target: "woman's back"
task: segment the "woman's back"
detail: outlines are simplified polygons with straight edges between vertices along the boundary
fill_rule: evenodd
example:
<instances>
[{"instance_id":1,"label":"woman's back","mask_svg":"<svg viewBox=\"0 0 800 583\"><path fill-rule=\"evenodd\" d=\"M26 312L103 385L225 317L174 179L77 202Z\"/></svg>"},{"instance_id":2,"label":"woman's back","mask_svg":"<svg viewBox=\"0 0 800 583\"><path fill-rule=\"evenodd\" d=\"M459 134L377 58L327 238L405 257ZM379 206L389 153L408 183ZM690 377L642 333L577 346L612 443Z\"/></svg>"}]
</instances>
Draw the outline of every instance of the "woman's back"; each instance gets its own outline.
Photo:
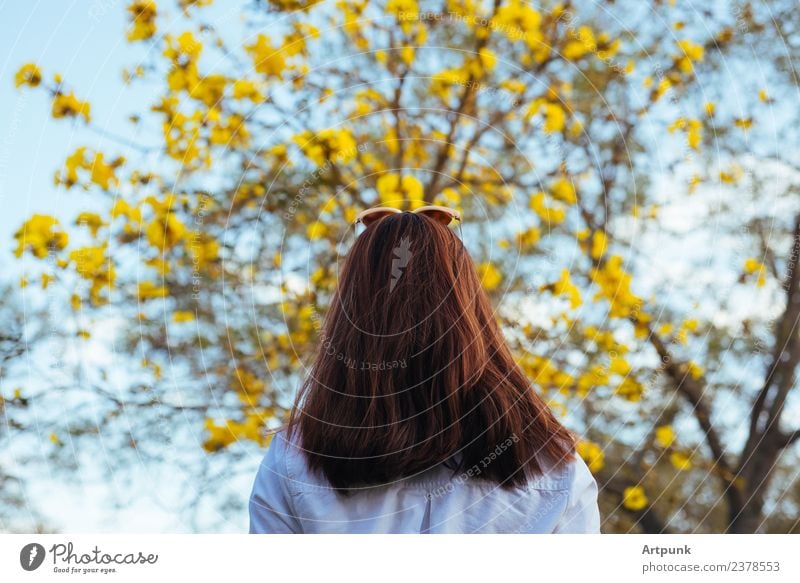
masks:
<instances>
[{"instance_id":1,"label":"woman's back","mask_svg":"<svg viewBox=\"0 0 800 583\"><path fill-rule=\"evenodd\" d=\"M337 493L319 472L310 470L296 439L287 440L286 432L275 435L258 473L250 500L250 533L594 533L599 532L596 484L584 462L578 457L558 467L548 467L541 475L529 480L526 486L507 489L480 478L482 463L455 473L447 464L440 464L416 476L396 481L387 485L366 487L344 495ZM496 456L501 457L513 439L509 438L495 449ZM486 465L495 461L489 456Z\"/></svg>"},{"instance_id":2,"label":"woman's back","mask_svg":"<svg viewBox=\"0 0 800 583\"><path fill-rule=\"evenodd\" d=\"M596 486L584 463L575 457L575 436L561 424L513 358L474 265L462 241L446 225L456 214L436 206L432 213L398 213L380 208L348 253L320 335L320 348L299 392L285 432L275 438L258 475L251 503L253 532L597 532Z\"/></svg>"}]
</instances>

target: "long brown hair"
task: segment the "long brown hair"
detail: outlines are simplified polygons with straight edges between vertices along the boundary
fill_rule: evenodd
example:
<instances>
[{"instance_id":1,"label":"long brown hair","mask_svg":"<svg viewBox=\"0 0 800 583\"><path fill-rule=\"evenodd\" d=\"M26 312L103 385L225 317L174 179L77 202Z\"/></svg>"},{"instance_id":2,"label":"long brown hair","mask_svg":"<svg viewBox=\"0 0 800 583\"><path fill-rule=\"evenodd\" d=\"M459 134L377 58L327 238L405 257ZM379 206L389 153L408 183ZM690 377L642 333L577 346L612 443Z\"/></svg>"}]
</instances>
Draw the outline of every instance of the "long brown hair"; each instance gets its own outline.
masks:
<instances>
[{"instance_id":1,"label":"long brown hair","mask_svg":"<svg viewBox=\"0 0 800 583\"><path fill-rule=\"evenodd\" d=\"M404 212L383 218L359 235L343 263L337 288L323 326L319 351L299 393L288 424L289 438L296 430L310 469L320 470L334 488L341 492L364 486L383 484L417 474L446 461L456 462L455 472L477 469L467 475L512 488L543 472L545 459L558 466L574 449L574 437L556 418L512 358L471 258L458 235L431 217Z\"/></svg>"}]
</instances>

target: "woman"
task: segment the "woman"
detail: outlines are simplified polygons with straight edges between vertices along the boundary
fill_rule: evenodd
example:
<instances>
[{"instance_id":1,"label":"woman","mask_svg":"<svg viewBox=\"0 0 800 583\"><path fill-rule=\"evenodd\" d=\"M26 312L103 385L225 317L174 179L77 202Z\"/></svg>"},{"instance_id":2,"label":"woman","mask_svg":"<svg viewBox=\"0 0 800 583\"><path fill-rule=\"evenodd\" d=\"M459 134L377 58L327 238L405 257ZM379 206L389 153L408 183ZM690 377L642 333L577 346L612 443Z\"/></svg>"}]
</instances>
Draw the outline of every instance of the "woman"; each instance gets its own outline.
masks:
<instances>
[{"instance_id":1,"label":"woman","mask_svg":"<svg viewBox=\"0 0 800 583\"><path fill-rule=\"evenodd\" d=\"M382 208L362 212L357 221L365 225L344 262L316 360L298 395L286 429L275 435L256 478L250 501L250 533L569 533L600 532L596 483L583 461L575 454L574 436L558 421L513 360L468 252L447 224L460 218L456 210L427 206L412 213Z\"/></svg>"}]
</instances>

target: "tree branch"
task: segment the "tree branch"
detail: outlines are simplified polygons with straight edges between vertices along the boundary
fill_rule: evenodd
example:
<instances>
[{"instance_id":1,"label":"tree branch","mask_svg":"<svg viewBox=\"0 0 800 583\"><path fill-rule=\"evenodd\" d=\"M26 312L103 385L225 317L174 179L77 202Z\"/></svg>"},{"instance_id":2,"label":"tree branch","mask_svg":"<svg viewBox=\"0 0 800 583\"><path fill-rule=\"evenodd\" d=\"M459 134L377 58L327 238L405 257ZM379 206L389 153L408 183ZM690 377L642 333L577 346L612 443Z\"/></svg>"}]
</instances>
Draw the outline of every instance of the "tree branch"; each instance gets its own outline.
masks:
<instances>
[{"instance_id":1,"label":"tree branch","mask_svg":"<svg viewBox=\"0 0 800 583\"><path fill-rule=\"evenodd\" d=\"M785 401L793 385L795 370L800 359L800 340L797 333L797 326L800 319L800 271L795 267L790 268L785 286L786 292L786 307L782 316L776 327L775 339L772 358L764 383L753 405L751 415L748 439L740 460L740 468L745 465L755 449L765 442L764 437L768 432L778 431L778 425ZM791 256L796 259L800 242L800 214L795 219ZM766 411L767 416L766 421L762 421Z\"/></svg>"}]
</instances>

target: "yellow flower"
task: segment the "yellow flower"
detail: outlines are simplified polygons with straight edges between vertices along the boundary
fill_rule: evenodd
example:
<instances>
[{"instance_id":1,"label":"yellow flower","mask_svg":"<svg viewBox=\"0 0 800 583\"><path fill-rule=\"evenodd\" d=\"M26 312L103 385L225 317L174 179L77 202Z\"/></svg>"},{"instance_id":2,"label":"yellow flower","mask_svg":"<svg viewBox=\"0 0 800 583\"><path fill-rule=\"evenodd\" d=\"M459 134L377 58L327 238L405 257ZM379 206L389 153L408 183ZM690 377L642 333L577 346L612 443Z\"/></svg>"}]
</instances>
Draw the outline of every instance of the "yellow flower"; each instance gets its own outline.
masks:
<instances>
[{"instance_id":1,"label":"yellow flower","mask_svg":"<svg viewBox=\"0 0 800 583\"><path fill-rule=\"evenodd\" d=\"M699 379L704 373L704 369L699 365L693 361L690 361L687 365L688 370L690 375L695 379Z\"/></svg>"},{"instance_id":2,"label":"yellow flower","mask_svg":"<svg viewBox=\"0 0 800 583\"><path fill-rule=\"evenodd\" d=\"M655 433L655 440L661 447L668 448L674 443L675 439L675 434L672 426L668 425L664 425L656 428Z\"/></svg>"},{"instance_id":3,"label":"yellow flower","mask_svg":"<svg viewBox=\"0 0 800 583\"><path fill-rule=\"evenodd\" d=\"M82 278L91 282L90 297L94 305L100 305L106 303L107 299L101 296L101 292L112 287L116 279L115 268L110 258L106 255L107 245L104 244L100 246L84 247L72 251L69 256L69 262L75 264L75 270Z\"/></svg>"},{"instance_id":4,"label":"yellow flower","mask_svg":"<svg viewBox=\"0 0 800 583\"><path fill-rule=\"evenodd\" d=\"M328 226L325 222L317 220L308 225L306 232L307 236L310 240L317 240L322 238L326 236L329 231Z\"/></svg>"},{"instance_id":5,"label":"yellow flower","mask_svg":"<svg viewBox=\"0 0 800 583\"><path fill-rule=\"evenodd\" d=\"M75 220L75 224L81 226L87 227L92 234L92 237L96 237L99 230L106 225L101 217L96 213L83 212L79 214Z\"/></svg>"},{"instance_id":6,"label":"yellow flower","mask_svg":"<svg viewBox=\"0 0 800 583\"><path fill-rule=\"evenodd\" d=\"M42 73L40 68L35 64L29 63L22 66L17 72L15 76L15 86L18 87L25 85L32 87L38 86L42 80Z\"/></svg>"},{"instance_id":7,"label":"yellow flower","mask_svg":"<svg viewBox=\"0 0 800 583\"><path fill-rule=\"evenodd\" d=\"M49 250L60 251L66 247L69 239L67 233L61 230L58 220L51 216L35 214L18 229L14 236L18 243L15 255L20 258L26 249L30 250L36 258L42 259L46 257Z\"/></svg>"},{"instance_id":8,"label":"yellow flower","mask_svg":"<svg viewBox=\"0 0 800 583\"><path fill-rule=\"evenodd\" d=\"M580 376L577 383L578 391L580 394L584 395L591 389L603 386L608 384L609 378L606 368L600 365L594 365L584 374Z\"/></svg>"},{"instance_id":9,"label":"yellow flower","mask_svg":"<svg viewBox=\"0 0 800 583\"><path fill-rule=\"evenodd\" d=\"M567 269L563 269L559 280L552 284L545 285L540 288L541 291L549 291L557 295L564 295L569 297L571 308L574 309L578 307L582 304L582 301L579 289L571 282L569 270Z\"/></svg>"},{"instance_id":10,"label":"yellow flower","mask_svg":"<svg viewBox=\"0 0 800 583\"><path fill-rule=\"evenodd\" d=\"M601 258L605 253L607 246L607 238L605 234L602 230L598 230L594 232L592 239L591 256L596 260Z\"/></svg>"},{"instance_id":11,"label":"yellow flower","mask_svg":"<svg viewBox=\"0 0 800 583\"><path fill-rule=\"evenodd\" d=\"M609 366L609 370L613 373L623 376L627 375L631 371L631 367L629 363L623 358L619 357L612 358Z\"/></svg>"},{"instance_id":12,"label":"yellow flower","mask_svg":"<svg viewBox=\"0 0 800 583\"><path fill-rule=\"evenodd\" d=\"M483 286L487 290L491 291L497 288L501 283L503 278L501 273L493 263L489 262L484 262L479 265L477 270Z\"/></svg>"},{"instance_id":13,"label":"yellow flower","mask_svg":"<svg viewBox=\"0 0 800 583\"><path fill-rule=\"evenodd\" d=\"M245 46L245 50L250 54L253 61L256 72L269 76L283 78L283 74L287 67L286 59L288 55L283 47L273 47L270 37L260 33L253 44Z\"/></svg>"},{"instance_id":14,"label":"yellow flower","mask_svg":"<svg viewBox=\"0 0 800 583\"><path fill-rule=\"evenodd\" d=\"M161 216L156 216L148 225L145 230L146 236L151 245L158 249L167 249L173 247L183 238L186 233L186 229L183 223L172 213L167 213Z\"/></svg>"},{"instance_id":15,"label":"yellow flower","mask_svg":"<svg viewBox=\"0 0 800 583\"><path fill-rule=\"evenodd\" d=\"M749 275L758 274L757 282L757 286L762 287L766 284L766 269L763 263L757 259L753 258L749 258L745 260L744 267L745 274Z\"/></svg>"},{"instance_id":16,"label":"yellow flower","mask_svg":"<svg viewBox=\"0 0 800 583\"><path fill-rule=\"evenodd\" d=\"M189 96L202 102L209 108L209 118L211 118L217 113L217 109L223 97L228 80L224 75L215 74L205 76L192 83L188 89Z\"/></svg>"},{"instance_id":17,"label":"yellow flower","mask_svg":"<svg viewBox=\"0 0 800 583\"><path fill-rule=\"evenodd\" d=\"M579 441L576 446L576 451L585 462L592 473L595 473L601 470L604 466L604 453L600 446L590 441Z\"/></svg>"},{"instance_id":18,"label":"yellow flower","mask_svg":"<svg viewBox=\"0 0 800 583\"><path fill-rule=\"evenodd\" d=\"M542 15L528 3L522 0L513 0L503 3L497 14L496 18L492 21L491 26L504 34L513 42L524 39L531 47L541 36L540 26L542 19Z\"/></svg>"},{"instance_id":19,"label":"yellow flower","mask_svg":"<svg viewBox=\"0 0 800 583\"><path fill-rule=\"evenodd\" d=\"M41 277L41 283L42 289L47 289L50 283L56 280L56 277L48 273L43 273Z\"/></svg>"},{"instance_id":20,"label":"yellow flower","mask_svg":"<svg viewBox=\"0 0 800 583\"><path fill-rule=\"evenodd\" d=\"M702 140L702 122L697 119L688 119L680 117L667 128L670 133L674 133L678 129L686 131L687 137L687 142L690 147L695 150L698 150Z\"/></svg>"},{"instance_id":21,"label":"yellow flower","mask_svg":"<svg viewBox=\"0 0 800 583\"><path fill-rule=\"evenodd\" d=\"M577 198L576 191L573 184L564 178L559 178L551 187L552 194L554 199L573 205L577 203Z\"/></svg>"},{"instance_id":22,"label":"yellow flower","mask_svg":"<svg viewBox=\"0 0 800 583\"><path fill-rule=\"evenodd\" d=\"M90 103L78 100L72 91L68 94L58 92L54 98L52 105L52 116L57 119L67 117L76 117L81 116L87 124L90 120Z\"/></svg>"},{"instance_id":23,"label":"yellow flower","mask_svg":"<svg viewBox=\"0 0 800 583\"><path fill-rule=\"evenodd\" d=\"M128 41L134 41L145 40L153 37L156 31L156 26L155 22L157 10L156 3L151 0L138 0L129 5L127 8L132 27L127 34Z\"/></svg>"},{"instance_id":24,"label":"yellow flower","mask_svg":"<svg viewBox=\"0 0 800 583\"><path fill-rule=\"evenodd\" d=\"M167 297L168 293L168 290L166 286L160 286L150 281L139 282L139 284L137 293L139 302L150 299Z\"/></svg>"},{"instance_id":25,"label":"yellow flower","mask_svg":"<svg viewBox=\"0 0 800 583\"><path fill-rule=\"evenodd\" d=\"M629 510L638 511L643 509L648 505L648 500L642 487L639 486L626 487L623 493L623 506Z\"/></svg>"},{"instance_id":26,"label":"yellow flower","mask_svg":"<svg viewBox=\"0 0 800 583\"><path fill-rule=\"evenodd\" d=\"M235 81L233 85L233 99L248 99L255 103L263 101L264 97L258 87L253 81L241 79Z\"/></svg>"},{"instance_id":27,"label":"yellow flower","mask_svg":"<svg viewBox=\"0 0 800 583\"><path fill-rule=\"evenodd\" d=\"M693 62L700 62L704 60L704 47L687 39L678 41L677 46L681 53L675 57L675 61L682 72L686 74L692 73L693 69Z\"/></svg>"},{"instance_id":28,"label":"yellow flower","mask_svg":"<svg viewBox=\"0 0 800 583\"><path fill-rule=\"evenodd\" d=\"M441 99L446 102L450 99L453 87L463 86L469 81L469 72L461 68L450 68L435 73L431 76L430 87L430 92Z\"/></svg>"},{"instance_id":29,"label":"yellow flower","mask_svg":"<svg viewBox=\"0 0 800 583\"><path fill-rule=\"evenodd\" d=\"M407 205L412 209L424 205L424 188L419 179L412 175L406 175L402 177L392 173L388 173L383 175L377 180L376 187L380 199L383 204L400 208L408 201Z\"/></svg>"},{"instance_id":30,"label":"yellow flower","mask_svg":"<svg viewBox=\"0 0 800 583\"><path fill-rule=\"evenodd\" d=\"M670 461L675 468L681 471L690 469L692 465L691 460L691 456L685 452L679 451L675 451L670 454Z\"/></svg>"},{"instance_id":31,"label":"yellow flower","mask_svg":"<svg viewBox=\"0 0 800 583\"><path fill-rule=\"evenodd\" d=\"M539 228L535 227L530 227L530 228L517 234L516 239L517 245L522 249L527 249L532 247L540 240L541 232Z\"/></svg>"},{"instance_id":32,"label":"yellow flower","mask_svg":"<svg viewBox=\"0 0 800 583\"><path fill-rule=\"evenodd\" d=\"M401 28L405 34L409 34L412 30L413 23L418 19L419 7L416 0L388 0L385 7L385 11L389 14L393 14L396 18Z\"/></svg>"},{"instance_id":33,"label":"yellow flower","mask_svg":"<svg viewBox=\"0 0 800 583\"><path fill-rule=\"evenodd\" d=\"M757 259L753 258L749 258L745 260L744 266L745 272L750 274L762 270L762 263Z\"/></svg>"},{"instance_id":34,"label":"yellow flower","mask_svg":"<svg viewBox=\"0 0 800 583\"><path fill-rule=\"evenodd\" d=\"M615 392L629 401L634 402L641 400L644 388L641 384L631 377L625 377L617 388Z\"/></svg>"},{"instance_id":35,"label":"yellow flower","mask_svg":"<svg viewBox=\"0 0 800 583\"><path fill-rule=\"evenodd\" d=\"M187 11L190 6L199 7L203 7L211 5L213 0L179 0L179 4L184 11Z\"/></svg>"},{"instance_id":36,"label":"yellow flower","mask_svg":"<svg viewBox=\"0 0 800 583\"><path fill-rule=\"evenodd\" d=\"M571 31L570 35L571 39L564 47L562 54L565 59L575 61L590 53L596 52L598 44L593 31L589 26L582 26L576 31Z\"/></svg>"},{"instance_id":37,"label":"yellow flower","mask_svg":"<svg viewBox=\"0 0 800 583\"><path fill-rule=\"evenodd\" d=\"M113 171L123 163L123 158L115 158L109 165L105 163L103 153L97 152L90 166L92 182L96 184L102 188L107 190L112 185L116 185L118 180Z\"/></svg>"},{"instance_id":38,"label":"yellow flower","mask_svg":"<svg viewBox=\"0 0 800 583\"><path fill-rule=\"evenodd\" d=\"M540 98L532 102L525 112L525 118L529 119L540 113L543 114L544 120L543 131L547 134L563 131L566 124L566 114L562 106L557 103Z\"/></svg>"},{"instance_id":39,"label":"yellow flower","mask_svg":"<svg viewBox=\"0 0 800 583\"><path fill-rule=\"evenodd\" d=\"M203 444L203 448L210 453L218 451L225 448L237 439L227 425L223 426L216 425L213 420L207 418L205 421L205 428L208 434L206 439Z\"/></svg>"},{"instance_id":40,"label":"yellow flower","mask_svg":"<svg viewBox=\"0 0 800 583\"><path fill-rule=\"evenodd\" d=\"M466 58L463 64L462 69L472 80L476 80L482 78L486 72L492 70L496 62L496 55L492 52L484 48L479 51L478 55L473 55Z\"/></svg>"},{"instance_id":41,"label":"yellow flower","mask_svg":"<svg viewBox=\"0 0 800 583\"><path fill-rule=\"evenodd\" d=\"M172 317L173 321L177 323L189 322L194 320L195 316L194 312L188 311L175 311Z\"/></svg>"},{"instance_id":42,"label":"yellow flower","mask_svg":"<svg viewBox=\"0 0 800 583\"><path fill-rule=\"evenodd\" d=\"M322 166L328 160L340 163L346 163L352 161L357 153L357 144L353 136L348 130L332 129L327 129L316 133L309 131L296 135L293 140L303 152L305 156L317 165Z\"/></svg>"},{"instance_id":43,"label":"yellow flower","mask_svg":"<svg viewBox=\"0 0 800 583\"><path fill-rule=\"evenodd\" d=\"M55 175L55 183L70 188L79 182L78 170L85 170L90 172L90 181L107 191L111 185L118 185L118 179L115 174L115 170L125 162L124 157L117 157L109 163L105 162L104 153L96 152L90 161L87 157L87 147L78 147L66 160L63 170Z\"/></svg>"},{"instance_id":44,"label":"yellow flower","mask_svg":"<svg viewBox=\"0 0 800 583\"><path fill-rule=\"evenodd\" d=\"M545 195L543 192L537 192L530 197L530 208L535 211L542 221L551 226L562 223L566 217L566 213L564 209L556 207L549 207L544 203Z\"/></svg>"},{"instance_id":45,"label":"yellow flower","mask_svg":"<svg viewBox=\"0 0 800 583\"><path fill-rule=\"evenodd\" d=\"M111 208L110 215L112 219L122 216L133 222L138 223L142 221L142 215L141 210L137 207L130 206L123 198L117 198Z\"/></svg>"}]
</instances>

